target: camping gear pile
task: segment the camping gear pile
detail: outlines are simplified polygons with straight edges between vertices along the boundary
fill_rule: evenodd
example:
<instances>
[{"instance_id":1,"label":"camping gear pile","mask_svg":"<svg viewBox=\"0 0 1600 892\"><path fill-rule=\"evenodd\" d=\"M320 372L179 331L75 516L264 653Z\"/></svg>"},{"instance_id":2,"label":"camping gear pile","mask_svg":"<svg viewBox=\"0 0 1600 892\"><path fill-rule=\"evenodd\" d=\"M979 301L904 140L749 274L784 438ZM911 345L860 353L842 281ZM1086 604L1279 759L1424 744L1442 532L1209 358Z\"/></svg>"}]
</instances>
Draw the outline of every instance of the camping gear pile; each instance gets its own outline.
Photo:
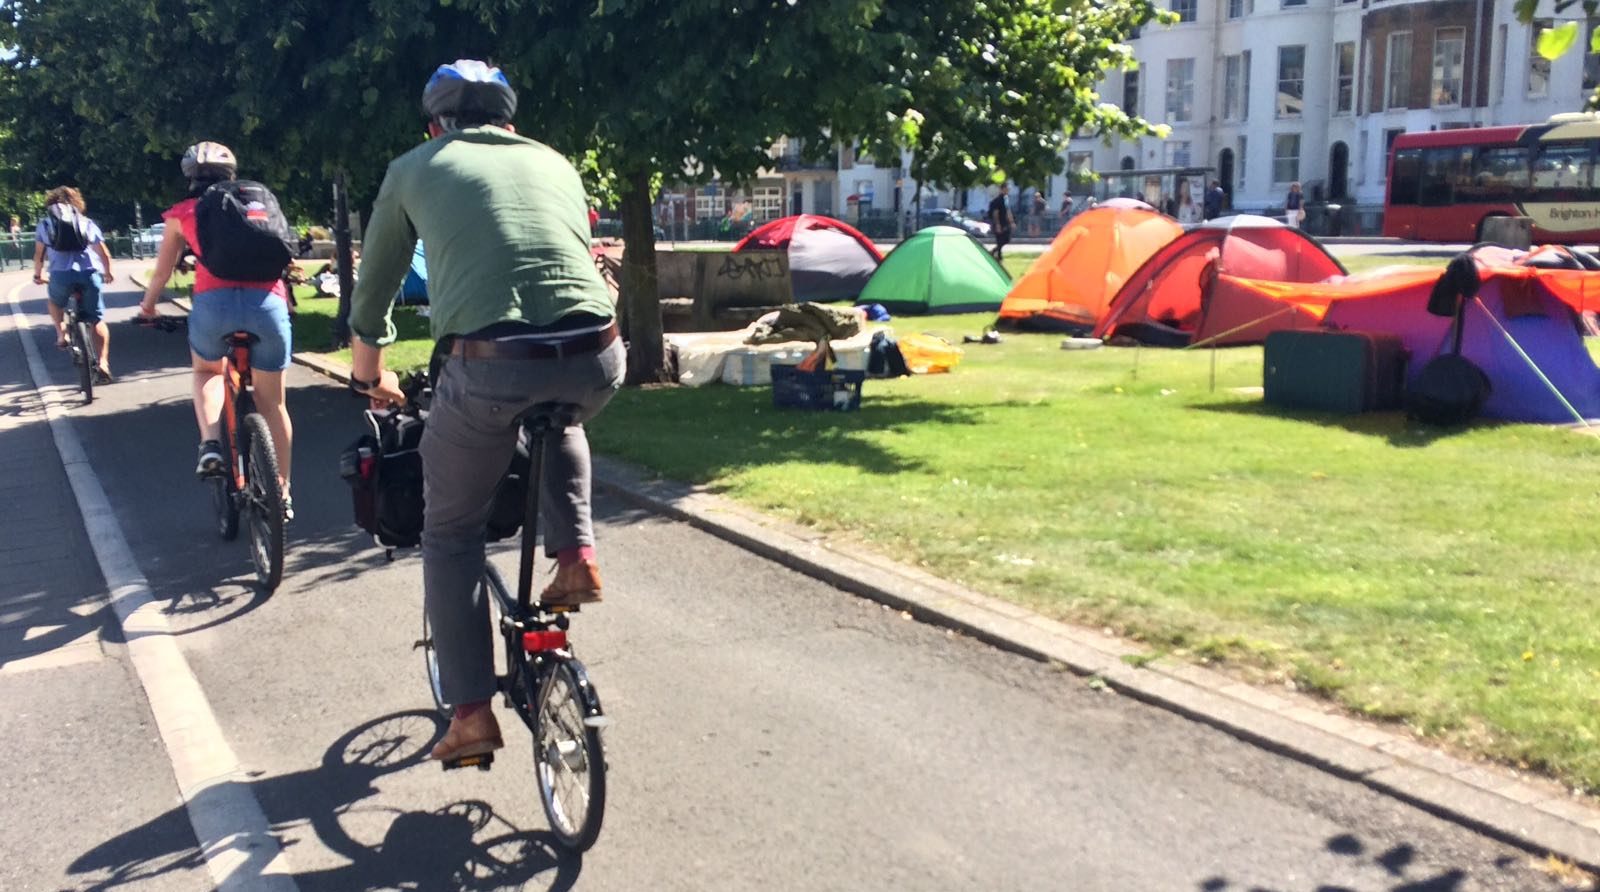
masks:
<instances>
[{"instance_id":1,"label":"camping gear pile","mask_svg":"<svg viewBox=\"0 0 1600 892\"><path fill-rule=\"evenodd\" d=\"M1427 268L1396 268L1359 276L1337 276L1319 283L1295 285L1239 278L1229 280L1227 293L1245 295L1261 312L1256 325L1280 332L1299 328L1388 335L1397 340L1407 356L1404 377L1404 406L1413 418L1435 424L1460 424L1478 415L1512 421L1585 424L1600 417L1600 373L1582 341L1580 315L1600 309L1600 272L1589 269L1566 248L1543 248L1531 253L1483 245L1454 259L1444 273Z\"/></svg>"}]
</instances>

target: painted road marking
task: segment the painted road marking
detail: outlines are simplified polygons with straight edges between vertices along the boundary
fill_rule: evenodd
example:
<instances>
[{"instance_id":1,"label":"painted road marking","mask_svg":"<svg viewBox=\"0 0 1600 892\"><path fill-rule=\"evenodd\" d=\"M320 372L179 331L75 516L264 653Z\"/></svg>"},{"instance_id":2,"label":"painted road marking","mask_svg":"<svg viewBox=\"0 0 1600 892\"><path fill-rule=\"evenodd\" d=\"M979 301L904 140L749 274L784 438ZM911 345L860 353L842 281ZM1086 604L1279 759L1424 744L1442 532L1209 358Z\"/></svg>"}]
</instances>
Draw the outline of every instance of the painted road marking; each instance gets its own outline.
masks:
<instances>
[{"instance_id":1,"label":"painted road marking","mask_svg":"<svg viewBox=\"0 0 1600 892\"><path fill-rule=\"evenodd\" d=\"M144 689L165 746L199 846L214 882L224 892L298 892L290 867L253 792L247 775L228 745L204 693L181 652L134 559L105 493L70 423L56 387L45 386L49 379L17 297L28 282L12 287L7 297L35 387L44 403L48 422L121 626L131 662Z\"/></svg>"}]
</instances>

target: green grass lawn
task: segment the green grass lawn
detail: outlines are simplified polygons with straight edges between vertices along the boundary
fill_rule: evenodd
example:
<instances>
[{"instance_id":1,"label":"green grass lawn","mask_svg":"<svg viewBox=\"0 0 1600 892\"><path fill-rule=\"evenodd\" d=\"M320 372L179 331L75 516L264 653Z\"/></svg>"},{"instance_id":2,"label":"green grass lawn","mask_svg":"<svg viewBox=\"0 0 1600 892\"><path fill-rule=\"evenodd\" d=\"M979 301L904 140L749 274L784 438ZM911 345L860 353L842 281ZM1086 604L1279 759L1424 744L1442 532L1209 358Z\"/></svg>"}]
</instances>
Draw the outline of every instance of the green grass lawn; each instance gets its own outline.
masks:
<instances>
[{"instance_id":1,"label":"green grass lawn","mask_svg":"<svg viewBox=\"0 0 1600 892\"><path fill-rule=\"evenodd\" d=\"M1349 417L1279 412L1236 390L1262 383L1259 348L1191 352L1132 348L1062 351L1057 336L1012 334L998 346L970 346L955 374L869 382L860 413L806 414L773 410L769 390L724 388L624 390L592 428L596 448L685 481L699 483L781 517L860 541L944 577L1066 620L1108 627L1181 658L1225 662L1254 678L1323 692L1359 714L1405 721L1424 735L1600 791L1600 607L1594 598L1600 567L1588 563L1600 507L1594 493L1600 443L1559 429L1487 424L1449 435L1410 425L1397 413ZM983 315L896 320L897 331L926 330L958 340L990 321Z\"/></svg>"}]
</instances>

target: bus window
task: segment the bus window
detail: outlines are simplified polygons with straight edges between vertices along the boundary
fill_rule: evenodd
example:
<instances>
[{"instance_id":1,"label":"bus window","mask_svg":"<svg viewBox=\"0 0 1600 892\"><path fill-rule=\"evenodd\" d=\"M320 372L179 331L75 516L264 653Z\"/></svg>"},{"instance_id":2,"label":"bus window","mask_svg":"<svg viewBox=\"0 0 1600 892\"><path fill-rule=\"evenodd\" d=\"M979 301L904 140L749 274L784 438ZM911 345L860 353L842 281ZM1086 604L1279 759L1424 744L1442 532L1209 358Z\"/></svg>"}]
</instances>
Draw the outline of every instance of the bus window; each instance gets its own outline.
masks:
<instances>
[{"instance_id":1,"label":"bus window","mask_svg":"<svg viewBox=\"0 0 1600 892\"><path fill-rule=\"evenodd\" d=\"M1423 151L1422 168L1418 189L1418 204L1429 207L1441 207L1453 204L1453 186L1461 154L1458 148L1434 148Z\"/></svg>"},{"instance_id":2,"label":"bus window","mask_svg":"<svg viewBox=\"0 0 1600 892\"><path fill-rule=\"evenodd\" d=\"M1536 201L1550 202L1573 201L1593 201L1600 198L1594 187L1593 144L1588 142L1545 143L1539 149L1533 163L1532 197Z\"/></svg>"},{"instance_id":3,"label":"bus window","mask_svg":"<svg viewBox=\"0 0 1600 892\"><path fill-rule=\"evenodd\" d=\"M1524 199L1530 184L1529 149L1524 146L1479 148L1470 168L1472 174L1457 181L1456 201L1466 203L1509 203Z\"/></svg>"},{"instance_id":4,"label":"bus window","mask_svg":"<svg viewBox=\"0 0 1600 892\"><path fill-rule=\"evenodd\" d=\"M1403 149L1395 152L1391 177L1389 205L1417 205L1422 155L1420 149Z\"/></svg>"}]
</instances>

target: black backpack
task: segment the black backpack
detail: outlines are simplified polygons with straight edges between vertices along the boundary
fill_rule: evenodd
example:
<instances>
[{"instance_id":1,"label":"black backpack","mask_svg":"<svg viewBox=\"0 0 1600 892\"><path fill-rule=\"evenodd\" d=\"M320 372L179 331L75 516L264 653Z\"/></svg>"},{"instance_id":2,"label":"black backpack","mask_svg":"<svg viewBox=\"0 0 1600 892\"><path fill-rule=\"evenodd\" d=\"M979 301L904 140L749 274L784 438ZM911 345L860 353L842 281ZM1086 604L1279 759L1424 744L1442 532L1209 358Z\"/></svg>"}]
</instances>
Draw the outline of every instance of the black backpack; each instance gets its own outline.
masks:
<instances>
[{"instance_id":1,"label":"black backpack","mask_svg":"<svg viewBox=\"0 0 1600 892\"><path fill-rule=\"evenodd\" d=\"M880 330L874 334L869 346L867 373L874 378L909 376L911 372L895 338L887 332Z\"/></svg>"},{"instance_id":2,"label":"black backpack","mask_svg":"<svg viewBox=\"0 0 1600 892\"><path fill-rule=\"evenodd\" d=\"M195 212L200 262L215 276L236 281L263 282L279 278L295 256L296 242L275 196L266 186L250 180L233 180L216 183L205 190L197 201Z\"/></svg>"},{"instance_id":3,"label":"black backpack","mask_svg":"<svg viewBox=\"0 0 1600 892\"><path fill-rule=\"evenodd\" d=\"M89 243L87 218L72 205L60 202L48 206L44 222L44 244L55 251L65 253L79 253L87 250Z\"/></svg>"}]
</instances>

